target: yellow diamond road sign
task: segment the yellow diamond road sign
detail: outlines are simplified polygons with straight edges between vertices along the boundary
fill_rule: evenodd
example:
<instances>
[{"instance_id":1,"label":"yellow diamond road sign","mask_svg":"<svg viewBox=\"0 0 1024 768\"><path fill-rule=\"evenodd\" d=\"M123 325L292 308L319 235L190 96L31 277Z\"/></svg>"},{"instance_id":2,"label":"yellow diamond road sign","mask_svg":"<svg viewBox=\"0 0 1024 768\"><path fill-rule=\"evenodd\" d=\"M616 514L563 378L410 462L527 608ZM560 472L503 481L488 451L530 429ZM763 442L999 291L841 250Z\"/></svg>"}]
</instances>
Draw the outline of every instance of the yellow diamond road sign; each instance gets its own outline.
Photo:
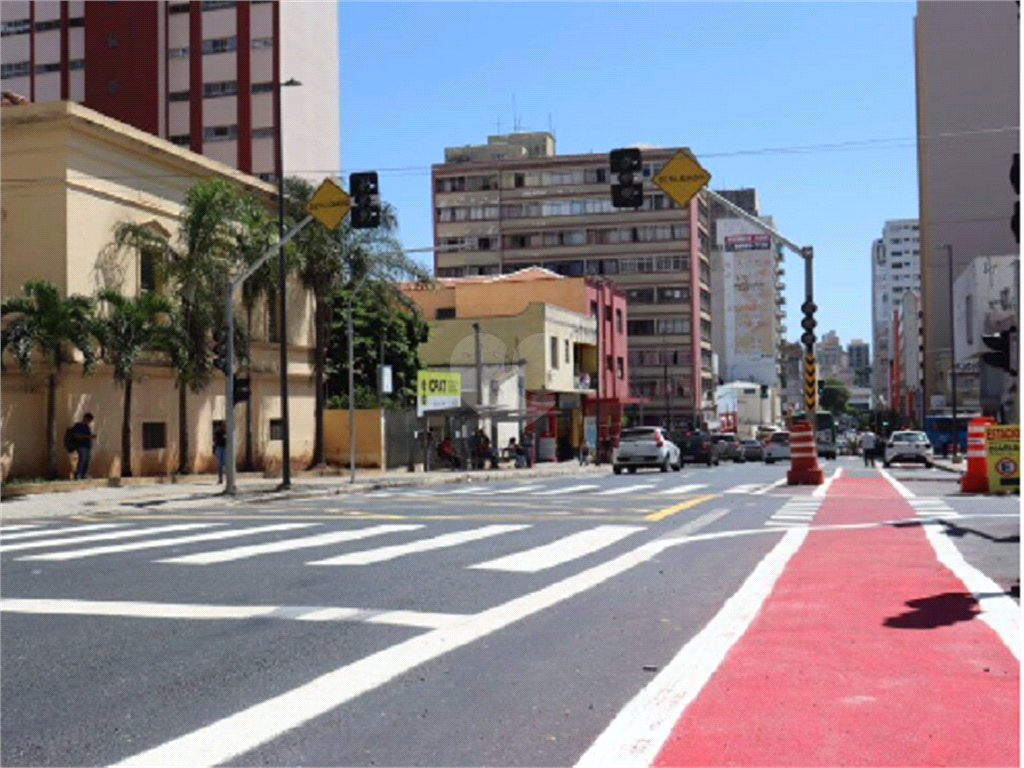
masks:
<instances>
[{"instance_id":1,"label":"yellow diamond road sign","mask_svg":"<svg viewBox=\"0 0 1024 768\"><path fill-rule=\"evenodd\" d=\"M687 150L680 149L653 179L653 183L660 188L679 206L686 206L697 192L710 181L711 176L696 160Z\"/></svg>"},{"instance_id":2,"label":"yellow diamond road sign","mask_svg":"<svg viewBox=\"0 0 1024 768\"><path fill-rule=\"evenodd\" d=\"M348 194L331 179L325 179L306 205L306 211L324 226L329 229L335 229L349 211L351 206L351 200Z\"/></svg>"}]
</instances>

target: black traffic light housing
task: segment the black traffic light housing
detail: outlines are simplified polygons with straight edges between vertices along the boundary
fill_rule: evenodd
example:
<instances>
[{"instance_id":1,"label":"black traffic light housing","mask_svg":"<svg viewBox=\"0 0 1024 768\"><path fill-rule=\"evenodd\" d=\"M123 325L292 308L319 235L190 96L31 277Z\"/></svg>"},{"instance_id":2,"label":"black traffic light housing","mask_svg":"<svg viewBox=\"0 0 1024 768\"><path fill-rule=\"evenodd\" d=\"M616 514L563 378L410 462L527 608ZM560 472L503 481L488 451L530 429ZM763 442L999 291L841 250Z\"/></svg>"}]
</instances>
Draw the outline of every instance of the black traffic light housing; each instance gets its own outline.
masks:
<instances>
[{"instance_id":1,"label":"black traffic light housing","mask_svg":"<svg viewBox=\"0 0 1024 768\"><path fill-rule=\"evenodd\" d=\"M817 324L814 316L817 306L812 302L806 301L800 306L805 316L801 321L801 326L805 332L801 337L801 341L808 350L812 350L816 339L814 334L814 330Z\"/></svg>"},{"instance_id":2,"label":"black traffic light housing","mask_svg":"<svg viewBox=\"0 0 1024 768\"><path fill-rule=\"evenodd\" d=\"M227 330L223 326L215 329L213 333L214 347L214 359L213 361L214 367L227 374Z\"/></svg>"},{"instance_id":3,"label":"black traffic light housing","mask_svg":"<svg viewBox=\"0 0 1024 768\"><path fill-rule=\"evenodd\" d=\"M1005 330L994 334L987 334L982 336L983 344L993 351L983 352L980 356L982 361L993 367L1010 373L1015 374L1011 367L1011 347L1013 330Z\"/></svg>"},{"instance_id":4,"label":"black traffic light housing","mask_svg":"<svg viewBox=\"0 0 1024 768\"><path fill-rule=\"evenodd\" d=\"M617 208L640 208L643 204L643 187L642 178L637 182L636 175L642 173L642 154L640 149L633 148L613 149L609 154L610 173L617 174L617 183L611 186L612 205Z\"/></svg>"},{"instance_id":5,"label":"black traffic light housing","mask_svg":"<svg viewBox=\"0 0 1024 768\"><path fill-rule=\"evenodd\" d=\"M349 185L353 207L351 213L351 228L356 229L366 229L379 227L381 223L381 211L379 199L379 191L378 174L374 172L359 172L350 174Z\"/></svg>"}]
</instances>

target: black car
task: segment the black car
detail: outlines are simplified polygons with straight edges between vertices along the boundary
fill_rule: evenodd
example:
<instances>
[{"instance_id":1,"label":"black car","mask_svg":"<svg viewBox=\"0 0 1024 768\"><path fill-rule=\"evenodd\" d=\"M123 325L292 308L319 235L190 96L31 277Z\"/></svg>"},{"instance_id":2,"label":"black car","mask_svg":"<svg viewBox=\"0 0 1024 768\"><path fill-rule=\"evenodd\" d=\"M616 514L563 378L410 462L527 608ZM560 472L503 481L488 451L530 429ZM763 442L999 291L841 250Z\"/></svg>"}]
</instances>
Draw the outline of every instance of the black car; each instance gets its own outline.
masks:
<instances>
[{"instance_id":1,"label":"black car","mask_svg":"<svg viewBox=\"0 0 1024 768\"><path fill-rule=\"evenodd\" d=\"M720 433L712 436L713 441L716 445L717 449L717 456L722 460L731 460L735 463L741 463L745 461L745 457L738 439L736 435L732 433Z\"/></svg>"},{"instance_id":2,"label":"black car","mask_svg":"<svg viewBox=\"0 0 1024 768\"><path fill-rule=\"evenodd\" d=\"M696 431L678 434L673 441L680 448L680 463L704 463L710 466L719 464L719 448L708 433Z\"/></svg>"}]
</instances>

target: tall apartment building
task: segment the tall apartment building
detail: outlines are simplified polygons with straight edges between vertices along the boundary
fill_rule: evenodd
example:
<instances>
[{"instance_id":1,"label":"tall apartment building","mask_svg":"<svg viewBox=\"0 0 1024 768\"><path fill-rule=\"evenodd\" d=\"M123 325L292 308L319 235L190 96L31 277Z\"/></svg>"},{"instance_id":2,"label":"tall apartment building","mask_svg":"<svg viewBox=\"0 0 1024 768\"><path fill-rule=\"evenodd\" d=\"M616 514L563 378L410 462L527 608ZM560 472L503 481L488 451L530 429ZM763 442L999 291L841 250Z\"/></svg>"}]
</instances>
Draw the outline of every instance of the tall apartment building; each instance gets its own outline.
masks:
<instances>
[{"instance_id":1,"label":"tall apartment building","mask_svg":"<svg viewBox=\"0 0 1024 768\"><path fill-rule=\"evenodd\" d=\"M628 336L631 395L645 400L643 421L668 425L671 410L673 426L704 422L714 410L712 369L709 211L700 195L680 209L649 181L676 150L643 147L645 203L640 210L622 210L611 207L608 154L556 155L554 136L543 132L490 136L486 145L446 148L444 163L432 166L435 266L438 277L509 273L534 264L568 276L602 276L625 290L629 307Z\"/></svg>"},{"instance_id":2,"label":"tall apartment building","mask_svg":"<svg viewBox=\"0 0 1024 768\"><path fill-rule=\"evenodd\" d=\"M713 349L719 357L719 377L725 381L751 381L777 389L780 381L779 349L786 338L782 255L769 235L743 219L732 217L724 207L712 204L712 241L711 268ZM719 193L757 216L756 190L727 190ZM774 229L774 220L768 216L758 217Z\"/></svg>"},{"instance_id":3,"label":"tall apartment building","mask_svg":"<svg viewBox=\"0 0 1024 768\"><path fill-rule=\"evenodd\" d=\"M924 405L921 386L923 338L922 340L920 298L917 291L905 291L895 313L897 320L893 333L895 348L899 349L899 356L894 362L892 375L893 389L898 382L898 393L893 399L892 408L900 414L906 424L921 428L924 423Z\"/></svg>"},{"instance_id":4,"label":"tall apartment building","mask_svg":"<svg viewBox=\"0 0 1024 768\"><path fill-rule=\"evenodd\" d=\"M848 365L852 372L854 386L867 386L870 382L871 359L870 352L871 345L860 339L853 339L847 347L847 353Z\"/></svg>"},{"instance_id":5,"label":"tall apartment building","mask_svg":"<svg viewBox=\"0 0 1024 768\"><path fill-rule=\"evenodd\" d=\"M826 378L840 378L844 369L848 367L844 351L836 331L832 330L823 335L815 346L816 365L819 373L819 379Z\"/></svg>"},{"instance_id":6,"label":"tall apartment building","mask_svg":"<svg viewBox=\"0 0 1024 768\"><path fill-rule=\"evenodd\" d=\"M885 221L881 238L874 241L872 248L872 339L874 347L874 358L872 380L874 402L880 402L880 397L887 405L894 402L890 390L891 373L890 369L894 362L893 335L893 317L905 291L921 291L921 273L920 236L918 221L914 219L902 219Z\"/></svg>"},{"instance_id":7,"label":"tall apartment building","mask_svg":"<svg viewBox=\"0 0 1024 768\"><path fill-rule=\"evenodd\" d=\"M919 212L921 226L922 288L925 353L924 390L929 408L950 408L950 378L951 332L949 315L950 291L947 244L952 247L953 281L976 257L1018 254L1020 249L1011 232L1010 221L1015 195L1008 179L1013 155L1020 149L1020 11L1018 3L989 0L974 2L918 2L914 28L917 109Z\"/></svg>"},{"instance_id":8,"label":"tall apartment building","mask_svg":"<svg viewBox=\"0 0 1024 768\"><path fill-rule=\"evenodd\" d=\"M289 173L340 168L340 141L337 12L336 3L228 2L169 2L162 0L131 2L96 2L44 0L0 2L2 87L35 102L72 101L238 169L265 179L276 176L276 98L282 98L283 163ZM294 79L302 86L281 88L279 84Z\"/></svg>"}]
</instances>

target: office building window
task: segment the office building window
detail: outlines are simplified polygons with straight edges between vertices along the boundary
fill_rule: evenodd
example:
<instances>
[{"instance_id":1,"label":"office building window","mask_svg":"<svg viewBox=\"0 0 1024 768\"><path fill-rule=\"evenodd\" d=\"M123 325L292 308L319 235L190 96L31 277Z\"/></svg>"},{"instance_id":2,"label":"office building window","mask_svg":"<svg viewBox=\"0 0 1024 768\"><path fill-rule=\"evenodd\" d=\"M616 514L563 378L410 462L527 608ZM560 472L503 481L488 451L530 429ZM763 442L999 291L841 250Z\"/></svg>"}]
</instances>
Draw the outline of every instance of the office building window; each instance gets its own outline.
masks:
<instances>
[{"instance_id":1,"label":"office building window","mask_svg":"<svg viewBox=\"0 0 1024 768\"><path fill-rule=\"evenodd\" d=\"M61 64L58 62L45 64L37 64L35 68L35 74L41 74L55 72L59 72L61 68Z\"/></svg>"},{"instance_id":2,"label":"office building window","mask_svg":"<svg viewBox=\"0 0 1024 768\"><path fill-rule=\"evenodd\" d=\"M435 315L435 319L439 320L452 319L456 318L456 309L453 307L441 307L436 309Z\"/></svg>"},{"instance_id":3,"label":"office building window","mask_svg":"<svg viewBox=\"0 0 1024 768\"><path fill-rule=\"evenodd\" d=\"M191 142L189 133L182 135L174 135L169 137L170 142L178 146L189 146Z\"/></svg>"},{"instance_id":4,"label":"office building window","mask_svg":"<svg viewBox=\"0 0 1024 768\"><path fill-rule=\"evenodd\" d=\"M237 94L237 81L219 81L204 83L204 98L213 98L225 96L229 96Z\"/></svg>"},{"instance_id":5,"label":"office building window","mask_svg":"<svg viewBox=\"0 0 1024 768\"><path fill-rule=\"evenodd\" d=\"M567 338L564 342L564 361L567 365L571 363L571 358L570 343Z\"/></svg>"},{"instance_id":6,"label":"office building window","mask_svg":"<svg viewBox=\"0 0 1024 768\"><path fill-rule=\"evenodd\" d=\"M620 355L617 359L617 378L621 380L624 379L624 358Z\"/></svg>"},{"instance_id":7,"label":"office building window","mask_svg":"<svg viewBox=\"0 0 1024 768\"><path fill-rule=\"evenodd\" d=\"M166 422L143 422L142 427L142 450L154 450L166 448Z\"/></svg>"},{"instance_id":8,"label":"office building window","mask_svg":"<svg viewBox=\"0 0 1024 768\"><path fill-rule=\"evenodd\" d=\"M168 54L169 58L187 58L189 55L189 47L185 46L186 47L180 47L169 49Z\"/></svg>"},{"instance_id":9,"label":"office building window","mask_svg":"<svg viewBox=\"0 0 1024 768\"><path fill-rule=\"evenodd\" d=\"M204 128L204 141L210 142L225 141L232 140L237 138L237 125L231 125L229 126L210 126Z\"/></svg>"},{"instance_id":10,"label":"office building window","mask_svg":"<svg viewBox=\"0 0 1024 768\"><path fill-rule=\"evenodd\" d=\"M274 89L274 82L260 82L258 83L253 83L251 87L251 92L254 94L272 92Z\"/></svg>"},{"instance_id":11,"label":"office building window","mask_svg":"<svg viewBox=\"0 0 1024 768\"><path fill-rule=\"evenodd\" d=\"M273 138L275 133L274 127L263 127L252 130L252 138Z\"/></svg>"},{"instance_id":12,"label":"office building window","mask_svg":"<svg viewBox=\"0 0 1024 768\"><path fill-rule=\"evenodd\" d=\"M8 21L0 23L0 36L5 37L11 35L21 34L29 32L31 26L28 18ZM59 29L60 22L58 20L57 25Z\"/></svg>"},{"instance_id":13,"label":"office building window","mask_svg":"<svg viewBox=\"0 0 1024 768\"><path fill-rule=\"evenodd\" d=\"M623 315L621 309L615 309L616 323L616 330L619 334L623 332Z\"/></svg>"},{"instance_id":14,"label":"office building window","mask_svg":"<svg viewBox=\"0 0 1024 768\"><path fill-rule=\"evenodd\" d=\"M273 37L266 37L264 38L254 38L251 42L251 48L256 49L273 48Z\"/></svg>"},{"instance_id":15,"label":"office building window","mask_svg":"<svg viewBox=\"0 0 1024 768\"><path fill-rule=\"evenodd\" d=\"M606 355L605 365L606 371L614 371L614 359L612 355Z\"/></svg>"},{"instance_id":16,"label":"office building window","mask_svg":"<svg viewBox=\"0 0 1024 768\"><path fill-rule=\"evenodd\" d=\"M202 41L202 50L203 54L211 54L231 52L236 50L237 46L237 39L235 36L216 38Z\"/></svg>"},{"instance_id":17,"label":"office building window","mask_svg":"<svg viewBox=\"0 0 1024 768\"><path fill-rule=\"evenodd\" d=\"M186 90L182 91L171 92L168 97L170 102L185 102L189 101L190 97L190 91Z\"/></svg>"},{"instance_id":18,"label":"office building window","mask_svg":"<svg viewBox=\"0 0 1024 768\"><path fill-rule=\"evenodd\" d=\"M3 64L0 68L0 79L4 79L25 76L29 75L31 70L31 66L29 61L18 62Z\"/></svg>"},{"instance_id":19,"label":"office building window","mask_svg":"<svg viewBox=\"0 0 1024 768\"><path fill-rule=\"evenodd\" d=\"M558 346L558 337L554 336L550 336L550 355L552 367L557 369L559 367Z\"/></svg>"},{"instance_id":20,"label":"office building window","mask_svg":"<svg viewBox=\"0 0 1024 768\"><path fill-rule=\"evenodd\" d=\"M279 441L283 440L284 431L283 426L283 421L280 419L270 419L269 424L269 440L274 441Z\"/></svg>"}]
</instances>

